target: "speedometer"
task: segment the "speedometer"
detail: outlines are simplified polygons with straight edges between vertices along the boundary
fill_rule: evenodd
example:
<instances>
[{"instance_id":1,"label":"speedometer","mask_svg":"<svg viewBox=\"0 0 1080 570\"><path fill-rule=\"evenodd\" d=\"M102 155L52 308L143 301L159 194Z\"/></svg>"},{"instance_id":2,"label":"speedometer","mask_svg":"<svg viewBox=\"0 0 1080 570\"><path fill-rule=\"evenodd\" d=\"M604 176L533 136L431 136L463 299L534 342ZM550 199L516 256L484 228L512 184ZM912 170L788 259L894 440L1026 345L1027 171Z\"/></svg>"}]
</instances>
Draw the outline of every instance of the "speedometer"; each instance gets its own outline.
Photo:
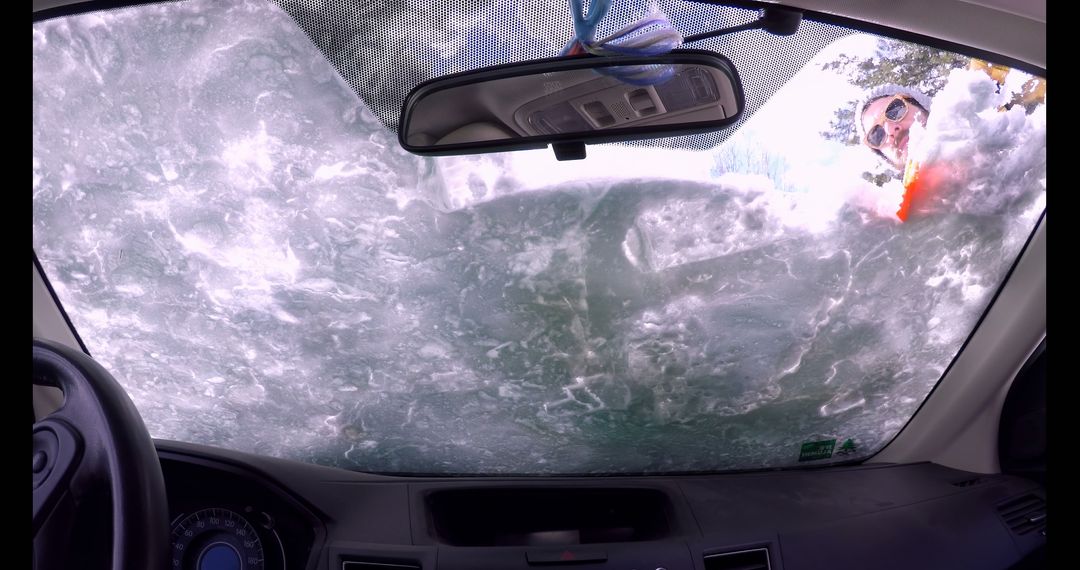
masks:
<instances>
[{"instance_id":1,"label":"speedometer","mask_svg":"<svg viewBox=\"0 0 1080 570\"><path fill-rule=\"evenodd\" d=\"M171 567L175 570L264 570L263 545L254 527L242 516L228 509L211 508L197 511L185 517L172 528L172 560Z\"/></svg>"}]
</instances>

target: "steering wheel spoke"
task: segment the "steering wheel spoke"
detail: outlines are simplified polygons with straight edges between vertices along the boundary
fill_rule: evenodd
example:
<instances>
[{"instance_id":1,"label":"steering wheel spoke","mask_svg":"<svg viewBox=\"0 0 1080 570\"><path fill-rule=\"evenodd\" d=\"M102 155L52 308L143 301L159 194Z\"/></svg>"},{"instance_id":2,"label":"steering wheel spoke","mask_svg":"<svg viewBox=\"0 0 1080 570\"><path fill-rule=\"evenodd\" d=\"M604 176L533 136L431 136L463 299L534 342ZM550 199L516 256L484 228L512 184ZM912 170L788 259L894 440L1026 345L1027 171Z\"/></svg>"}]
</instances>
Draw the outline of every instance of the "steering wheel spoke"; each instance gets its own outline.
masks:
<instances>
[{"instance_id":1,"label":"steering wheel spoke","mask_svg":"<svg viewBox=\"0 0 1080 570\"><path fill-rule=\"evenodd\" d=\"M80 435L64 421L53 417L33 424L33 533L36 538L40 528L58 502L67 494L70 485L83 460L83 447Z\"/></svg>"}]
</instances>

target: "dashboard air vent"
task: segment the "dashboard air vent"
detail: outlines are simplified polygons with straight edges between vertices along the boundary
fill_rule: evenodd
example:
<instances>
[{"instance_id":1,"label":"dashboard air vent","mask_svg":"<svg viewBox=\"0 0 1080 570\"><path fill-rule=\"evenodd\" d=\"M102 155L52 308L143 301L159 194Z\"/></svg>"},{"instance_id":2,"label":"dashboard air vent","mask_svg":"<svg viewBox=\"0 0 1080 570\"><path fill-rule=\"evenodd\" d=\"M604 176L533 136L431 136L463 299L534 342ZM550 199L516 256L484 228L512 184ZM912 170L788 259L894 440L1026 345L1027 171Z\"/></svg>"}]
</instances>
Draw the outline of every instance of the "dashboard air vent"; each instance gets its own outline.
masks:
<instances>
[{"instance_id":1,"label":"dashboard air vent","mask_svg":"<svg viewBox=\"0 0 1080 570\"><path fill-rule=\"evenodd\" d=\"M1046 519L1045 501L1041 498L1034 495L1026 495L1007 501L998 505L997 509L1007 525L1013 532L1022 535L1034 532L1039 532L1045 535Z\"/></svg>"},{"instance_id":2,"label":"dashboard air vent","mask_svg":"<svg viewBox=\"0 0 1080 570\"><path fill-rule=\"evenodd\" d=\"M770 570L768 551L765 547L757 549L739 551L706 555L704 559L706 570Z\"/></svg>"},{"instance_id":3,"label":"dashboard air vent","mask_svg":"<svg viewBox=\"0 0 1080 570\"><path fill-rule=\"evenodd\" d=\"M344 561L342 565L342 570L422 570L418 564L378 562L370 561Z\"/></svg>"},{"instance_id":4,"label":"dashboard air vent","mask_svg":"<svg viewBox=\"0 0 1080 570\"><path fill-rule=\"evenodd\" d=\"M966 479L952 483L954 486L961 487L968 487L978 485L987 482L987 478L981 477L976 477L974 478Z\"/></svg>"}]
</instances>

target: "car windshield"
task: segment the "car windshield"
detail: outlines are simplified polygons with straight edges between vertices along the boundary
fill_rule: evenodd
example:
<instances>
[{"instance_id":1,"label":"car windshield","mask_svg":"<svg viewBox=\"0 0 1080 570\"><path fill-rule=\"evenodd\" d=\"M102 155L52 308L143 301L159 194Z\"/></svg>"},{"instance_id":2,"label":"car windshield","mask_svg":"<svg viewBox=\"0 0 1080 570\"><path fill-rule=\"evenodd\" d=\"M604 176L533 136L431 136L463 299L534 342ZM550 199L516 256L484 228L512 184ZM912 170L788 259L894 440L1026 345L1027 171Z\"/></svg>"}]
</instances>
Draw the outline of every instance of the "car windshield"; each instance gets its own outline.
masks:
<instances>
[{"instance_id":1,"label":"car windshield","mask_svg":"<svg viewBox=\"0 0 1080 570\"><path fill-rule=\"evenodd\" d=\"M688 46L728 54L748 93L744 119L722 133L592 146L585 160L557 162L550 149L453 157L419 157L401 150L394 131L403 93L425 79L467 69L556 55L573 33L569 8L563 0L426 7L410 2L335 8L308 2L188 0L52 18L33 25L33 236L35 253L86 348L124 384L153 436L370 472L413 474L622 474L697 472L807 466L865 460L894 438L933 390L986 311L1045 210L1045 84L1040 78L945 51L808 20L789 38L752 30ZM756 11L669 0L659 6L685 36L751 20ZM604 24L614 30L646 14L646 2L618 2Z\"/></svg>"}]
</instances>

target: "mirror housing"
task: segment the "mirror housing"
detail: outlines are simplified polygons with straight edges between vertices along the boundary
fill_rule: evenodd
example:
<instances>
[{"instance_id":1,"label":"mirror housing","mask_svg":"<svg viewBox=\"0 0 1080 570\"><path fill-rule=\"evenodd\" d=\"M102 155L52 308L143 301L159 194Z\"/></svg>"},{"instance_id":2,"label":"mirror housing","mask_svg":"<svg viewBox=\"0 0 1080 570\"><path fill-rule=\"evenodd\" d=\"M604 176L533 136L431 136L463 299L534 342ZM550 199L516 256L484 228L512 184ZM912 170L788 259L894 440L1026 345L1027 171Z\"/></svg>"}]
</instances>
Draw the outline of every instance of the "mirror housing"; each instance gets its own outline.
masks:
<instances>
[{"instance_id":1,"label":"mirror housing","mask_svg":"<svg viewBox=\"0 0 1080 570\"><path fill-rule=\"evenodd\" d=\"M400 146L418 155L453 155L543 148L552 143L560 160L584 157L584 145L695 134L717 130L738 121L746 104L741 83L732 62L717 53L699 50L676 50L660 56L572 56L503 65L441 77L420 84L409 93L403 105L398 131Z\"/></svg>"}]
</instances>

